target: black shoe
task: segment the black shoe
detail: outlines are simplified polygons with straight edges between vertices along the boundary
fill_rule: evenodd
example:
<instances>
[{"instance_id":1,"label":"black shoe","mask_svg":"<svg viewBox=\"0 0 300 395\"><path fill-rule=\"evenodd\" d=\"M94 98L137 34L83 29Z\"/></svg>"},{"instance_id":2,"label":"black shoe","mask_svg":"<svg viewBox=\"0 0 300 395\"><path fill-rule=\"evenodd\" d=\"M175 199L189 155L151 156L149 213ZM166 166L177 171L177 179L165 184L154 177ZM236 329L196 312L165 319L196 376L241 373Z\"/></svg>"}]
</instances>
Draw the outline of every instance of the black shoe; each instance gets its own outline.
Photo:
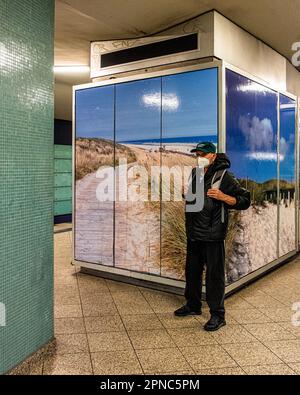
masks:
<instances>
[{"instance_id":1,"label":"black shoe","mask_svg":"<svg viewBox=\"0 0 300 395\"><path fill-rule=\"evenodd\" d=\"M194 310L189 307L190 306L185 305L175 311L174 314L176 316L182 317L192 315L201 315L202 313L201 309L199 310Z\"/></svg>"},{"instance_id":2,"label":"black shoe","mask_svg":"<svg viewBox=\"0 0 300 395\"><path fill-rule=\"evenodd\" d=\"M204 325L204 329L207 331L216 331L222 327L226 325L226 322L224 318L221 318L217 316L211 316L210 320Z\"/></svg>"}]
</instances>

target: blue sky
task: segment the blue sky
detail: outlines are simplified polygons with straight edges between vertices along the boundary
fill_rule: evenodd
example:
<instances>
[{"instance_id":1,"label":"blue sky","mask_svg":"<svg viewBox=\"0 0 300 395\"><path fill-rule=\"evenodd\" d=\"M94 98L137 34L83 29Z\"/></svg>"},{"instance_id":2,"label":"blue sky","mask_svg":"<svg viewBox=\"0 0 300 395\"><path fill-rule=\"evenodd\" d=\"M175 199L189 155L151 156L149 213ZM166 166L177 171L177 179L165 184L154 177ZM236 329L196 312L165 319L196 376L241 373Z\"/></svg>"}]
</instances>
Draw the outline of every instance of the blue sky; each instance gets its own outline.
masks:
<instances>
[{"instance_id":1,"label":"blue sky","mask_svg":"<svg viewBox=\"0 0 300 395\"><path fill-rule=\"evenodd\" d=\"M117 142L138 140L159 139L162 124L162 138L169 138L199 136L200 141L202 136L216 135L217 129L217 69L209 69L149 79L108 86L93 88L77 91L76 98L76 137L98 137L114 140L114 122L116 129L116 138ZM226 74L227 99L227 151L232 162L232 169L236 176L242 178L246 177L262 182L277 177L276 153L277 149L277 93L238 74L228 70ZM281 110L281 152L284 158L281 164L281 178L290 181L294 178L294 109L286 106L294 101L281 95L281 104L285 105ZM163 102L163 109L161 118L161 98ZM116 116L114 120L114 104Z\"/></svg>"},{"instance_id":2,"label":"blue sky","mask_svg":"<svg viewBox=\"0 0 300 395\"><path fill-rule=\"evenodd\" d=\"M238 178L249 178L259 182L263 182L268 180L277 178L277 132L278 128L277 113L277 93L240 75L228 70L226 76L226 89L227 115L226 119L227 137L227 151L232 163L232 170ZM286 109L282 112L281 133L281 149L284 160L281 163L282 177L290 181L293 176L294 169L293 160L294 144L293 146L294 109ZM282 98L284 105L286 99Z\"/></svg>"},{"instance_id":3,"label":"blue sky","mask_svg":"<svg viewBox=\"0 0 300 395\"><path fill-rule=\"evenodd\" d=\"M113 139L114 133L114 93L113 86L105 86L100 88L94 88L81 90L76 92L76 137L100 137L106 139Z\"/></svg>"},{"instance_id":4,"label":"blue sky","mask_svg":"<svg viewBox=\"0 0 300 395\"><path fill-rule=\"evenodd\" d=\"M295 101L285 96L280 95L280 140L284 139L284 144L281 143L281 153L284 157L284 160L280 162L280 178L287 181L291 182L295 182L295 128L295 123L296 107Z\"/></svg>"},{"instance_id":5,"label":"blue sky","mask_svg":"<svg viewBox=\"0 0 300 395\"><path fill-rule=\"evenodd\" d=\"M138 140L160 138L161 116L161 96L163 99L162 126L163 137L169 138L173 137L217 135L217 68L198 71L125 83L116 85L116 98L115 102L116 114L116 141ZM108 139L113 139L114 123L114 86L107 86L77 91L76 98L76 137L100 137Z\"/></svg>"}]
</instances>

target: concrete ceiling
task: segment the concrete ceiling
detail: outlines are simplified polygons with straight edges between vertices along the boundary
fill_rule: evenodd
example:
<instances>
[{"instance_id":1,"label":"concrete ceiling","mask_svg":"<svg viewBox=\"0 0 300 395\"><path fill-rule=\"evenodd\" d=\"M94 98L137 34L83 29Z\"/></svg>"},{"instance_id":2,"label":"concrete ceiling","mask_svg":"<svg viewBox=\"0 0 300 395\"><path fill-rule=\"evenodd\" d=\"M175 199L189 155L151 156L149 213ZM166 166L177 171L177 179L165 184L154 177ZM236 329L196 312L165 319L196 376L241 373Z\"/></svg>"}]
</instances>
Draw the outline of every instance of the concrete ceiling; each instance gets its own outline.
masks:
<instances>
[{"instance_id":1,"label":"concrete ceiling","mask_svg":"<svg viewBox=\"0 0 300 395\"><path fill-rule=\"evenodd\" d=\"M300 41L300 0L179 0L56 0L55 29L55 66L78 65L89 65L89 53L90 41L140 37L146 35L154 33L210 10L215 9L234 22L265 42L290 60L293 53L291 47L294 42ZM87 73L68 75L62 73L56 75L56 83L67 86L90 81Z\"/></svg>"}]
</instances>

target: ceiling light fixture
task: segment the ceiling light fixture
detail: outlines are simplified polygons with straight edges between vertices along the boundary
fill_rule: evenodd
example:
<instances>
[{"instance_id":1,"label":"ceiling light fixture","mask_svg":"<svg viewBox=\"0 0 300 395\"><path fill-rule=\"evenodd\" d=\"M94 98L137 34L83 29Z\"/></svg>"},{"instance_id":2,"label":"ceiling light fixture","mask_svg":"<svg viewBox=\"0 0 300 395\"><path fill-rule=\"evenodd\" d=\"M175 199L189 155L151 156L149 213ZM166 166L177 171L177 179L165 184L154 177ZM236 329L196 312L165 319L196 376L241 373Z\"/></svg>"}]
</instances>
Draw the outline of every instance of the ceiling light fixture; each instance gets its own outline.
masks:
<instances>
[{"instance_id":1,"label":"ceiling light fixture","mask_svg":"<svg viewBox=\"0 0 300 395\"><path fill-rule=\"evenodd\" d=\"M54 69L54 73L85 73L90 72L90 67L88 66L75 66L69 65L71 66L54 66L53 71Z\"/></svg>"}]
</instances>

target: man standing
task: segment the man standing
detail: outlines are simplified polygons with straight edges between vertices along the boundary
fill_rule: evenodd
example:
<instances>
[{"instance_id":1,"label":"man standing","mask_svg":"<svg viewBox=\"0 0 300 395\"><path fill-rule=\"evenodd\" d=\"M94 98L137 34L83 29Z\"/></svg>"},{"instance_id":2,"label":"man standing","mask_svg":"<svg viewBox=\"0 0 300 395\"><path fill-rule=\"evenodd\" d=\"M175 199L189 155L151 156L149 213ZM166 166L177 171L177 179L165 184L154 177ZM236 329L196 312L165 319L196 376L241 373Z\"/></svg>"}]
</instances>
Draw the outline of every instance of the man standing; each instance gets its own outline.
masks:
<instances>
[{"instance_id":1,"label":"man standing","mask_svg":"<svg viewBox=\"0 0 300 395\"><path fill-rule=\"evenodd\" d=\"M191 152L196 153L199 162L204 162L204 204L202 210L197 212L186 211L187 256L185 273L186 277L186 285L185 292L186 304L174 312L175 316L201 315L202 277L204 268L206 264L206 298L210 311L210 319L203 328L207 331L215 331L226 325L224 304L225 290L225 256L224 243L228 226L228 209L245 210L250 207L250 193L242 187L234 176L226 170L230 167L230 161L225 154L217 154L215 145L210 142L201 142ZM193 192L195 189L196 177L194 168L192 180Z\"/></svg>"}]
</instances>

